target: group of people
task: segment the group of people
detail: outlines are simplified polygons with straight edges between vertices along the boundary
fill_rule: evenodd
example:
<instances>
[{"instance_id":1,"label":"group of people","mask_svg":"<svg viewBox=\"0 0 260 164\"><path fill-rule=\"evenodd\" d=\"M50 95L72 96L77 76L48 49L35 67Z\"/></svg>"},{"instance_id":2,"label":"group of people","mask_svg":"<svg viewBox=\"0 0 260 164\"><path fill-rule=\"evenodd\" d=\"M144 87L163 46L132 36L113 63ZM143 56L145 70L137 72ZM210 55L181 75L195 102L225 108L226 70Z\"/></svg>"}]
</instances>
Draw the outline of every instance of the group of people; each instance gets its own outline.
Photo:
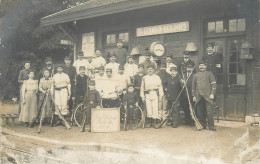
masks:
<instances>
[{"instance_id":1,"label":"group of people","mask_svg":"<svg viewBox=\"0 0 260 164\"><path fill-rule=\"evenodd\" d=\"M204 56L199 64L199 70L196 74L195 63L189 58L190 52L184 50L184 57L182 62L178 65L173 62L172 56L167 56L165 62L161 62L160 68L157 68L157 63L151 60L151 54L147 53L145 61L137 65L134 60L133 56L129 55L123 46L123 42L119 40L117 43L117 50L115 54L110 55L108 61L103 58L101 48L95 51L95 58L90 62L84 58L84 52L78 52L77 58L72 65L72 59L67 55L64 59L64 64L59 64L55 67L51 58L46 56L46 65L36 74L30 67L30 62L26 61L24 65L25 69L20 72L18 80L21 85L20 95L21 103L21 110L19 120L23 122L27 125L36 115L40 108L44 108L46 120L52 115L58 115L58 112L65 116L72 114L73 102L78 104L83 102L84 106L89 109L99 107L108 108L115 107L119 99L128 113L128 117L127 121L129 130L133 128L132 122L134 115L133 110L138 106L145 110L147 123L147 127L156 127L159 121L166 118L168 113L172 113L172 120L171 124L173 128L177 128L180 124L180 108L182 108L185 114L185 124L193 126L193 121L190 115L190 104L195 106L198 119L204 128L208 127L211 130L215 131L212 110L212 106L215 98L216 86L216 67L221 66L214 53L214 45L210 44L207 47L207 55ZM182 91L187 87L187 92Z\"/></svg>"}]
</instances>

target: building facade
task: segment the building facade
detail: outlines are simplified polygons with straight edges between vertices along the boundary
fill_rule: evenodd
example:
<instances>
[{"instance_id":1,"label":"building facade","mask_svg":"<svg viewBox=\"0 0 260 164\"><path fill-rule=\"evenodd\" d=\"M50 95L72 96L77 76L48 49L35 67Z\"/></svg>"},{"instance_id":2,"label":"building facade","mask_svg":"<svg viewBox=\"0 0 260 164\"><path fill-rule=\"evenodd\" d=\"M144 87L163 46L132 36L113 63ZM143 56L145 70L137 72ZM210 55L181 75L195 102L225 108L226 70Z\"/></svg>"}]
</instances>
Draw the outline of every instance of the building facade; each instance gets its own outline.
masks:
<instances>
[{"instance_id":1,"label":"building facade","mask_svg":"<svg viewBox=\"0 0 260 164\"><path fill-rule=\"evenodd\" d=\"M178 63L183 57L183 53L188 42L194 42L198 49L190 58L197 64L204 54L205 55L205 47L208 42L213 43L216 54L220 57L222 66L217 76L217 103L221 109L221 118L227 120L245 121L247 117L249 117L256 113L260 114L260 78L259 74L260 70L259 53L260 44L259 39L259 0L253 0L179 0L91 0L83 4L48 16L41 19L42 26L57 24L71 38L74 43L75 55L77 51L83 51L88 58L93 57L95 48L102 48L104 56L114 53L116 46L116 41L120 39L124 40L126 49L130 52L134 47L138 47L142 54L146 53L146 47L151 48L151 44L155 42L163 43L165 50L165 54L161 56L154 56L155 61L164 60L167 55L172 55L174 62ZM143 56L137 56L136 61L141 61ZM240 50L244 48L247 48L245 53ZM250 47L245 47L245 43L249 43ZM244 53L253 54L245 57Z\"/></svg>"}]
</instances>

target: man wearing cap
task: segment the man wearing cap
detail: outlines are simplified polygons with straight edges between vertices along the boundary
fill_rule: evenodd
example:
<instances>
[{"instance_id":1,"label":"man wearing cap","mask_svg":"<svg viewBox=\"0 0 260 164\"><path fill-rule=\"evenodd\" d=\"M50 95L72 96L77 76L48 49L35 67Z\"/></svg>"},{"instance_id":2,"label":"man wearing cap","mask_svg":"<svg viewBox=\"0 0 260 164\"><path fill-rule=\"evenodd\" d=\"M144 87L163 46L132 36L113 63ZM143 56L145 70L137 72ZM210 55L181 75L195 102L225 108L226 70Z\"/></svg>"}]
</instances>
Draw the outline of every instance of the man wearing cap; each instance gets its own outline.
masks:
<instances>
[{"instance_id":1,"label":"man wearing cap","mask_svg":"<svg viewBox=\"0 0 260 164\"><path fill-rule=\"evenodd\" d=\"M45 60L45 66L43 66L37 75L37 79L40 80L43 76L43 71L47 69L48 69L50 73L50 77L53 77L55 73L55 67L53 63L53 61L51 57L46 57Z\"/></svg>"},{"instance_id":2,"label":"man wearing cap","mask_svg":"<svg viewBox=\"0 0 260 164\"><path fill-rule=\"evenodd\" d=\"M170 112L172 109L172 126L173 128L177 128L179 126L180 118L180 113L179 100L177 99L181 89L182 83L184 83L184 81L178 76L178 72L176 67L170 67L170 76L168 76L167 80L166 80L164 85L166 89L165 95L167 100L167 110ZM175 103L175 104L173 107L172 105ZM176 100L176 104L175 102Z\"/></svg>"},{"instance_id":3,"label":"man wearing cap","mask_svg":"<svg viewBox=\"0 0 260 164\"><path fill-rule=\"evenodd\" d=\"M103 100L102 99L103 104L102 104L104 108L108 108L115 107L115 105L117 101L118 96L117 92L118 84L112 76L112 69L108 68L107 70L106 68L106 78L104 78L106 85L102 85L100 91L100 95Z\"/></svg>"},{"instance_id":4,"label":"man wearing cap","mask_svg":"<svg viewBox=\"0 0 260 164\"><path fill-rule=\"evenodd\" d=\"M218 71L221 67L221 63L219 58L215 52L214 51L214 44L212 43L208 43L207 45L206 52L207 54L202 57L202 60L206 62L207 66L207 71L212 72L215 78L217 78L217 75Z\"/></svg>"},{"instance_id":5,"label":"man wearing cap","mask_svg":"<svg viewBox=\"0 0 260 164\"><path fill-rule=\"evenodd\" d=\"M89 75L89 63L87 59L84 59L84 54L81 50L81 52L78 52L78 58L75 62L74 60L73 66L76 68L77 75L81 74L80 73L79 68L81 67L79 66L84 66L86 70L85 69L85 74L88 75Z\"/></svg>"},{"instance_id":6,"label":"man wearing cap","mask_svg":"<svg viewBox=\"0 0 260 164\"><path fill-rule=\"evenodd\" d=\"M84 96L85 95L88 82L90 79L85 73L86 69L85 66L80 66L79 69L79 73L80 71L79 75L76 76L76 104L78 104L82 102L83 102Z\"/></svg>"},{"instance_id":7,"label":"man wearing cap","mask_svg":"<svg viewBox=\"0 0 260 164\"><path fill-rule=\"evenodd\" d=\"M146 53L145 56L145 61L144 61L141 63L144 67L144 74L147 75L148 73L148 66L153 66L155 70L157 69L157 65L156 62L152 61L151 60L151 54L150 53Z\"/></svg>"},{"instance_id":8,"label":"man wearing cap","mask_svg":"<svg viewBox=\"0 0 260 164\"><path fill-rule=\"evenodd\" d=\"M140 95L143 101L145 101L146 104L147 116L150 121L150 126L153 126L153 124L156 124L156 119L160 119L159 118L158 108L159 100L160 102L164 94L161 80L159 76L154 74L154 67L153 65L149 65L148 68L148 75L146 75L144 76L141 84Z\"/></svg>"},{"instance_id":9,"label":"man wearing cap","mask_svg":"<svg viewBox=\"0 0 260 164\"><path fill-rule=\"evenodd\" d=\"M54 93L55 106L58 107L61 112L62 115L68 115L69 113L68 109L67 108L67 102L70 98L71 94L71 86L69 77L67 74L63 73L63 65L59 64L57 67L57 72L53 77L52 93ZM56 116L58 113L56 110L55 112Z\"/></svg>"},{"instance_id":10,"label":"man wearing cap","mask_svg":"<svg viewBox=\"0 0 260 164\"><path fill-rule=\"evenodd\" d=\"M124 66L122 65L120 65L118 69L118 73L116 77L115 75L115 79L118 84L118 88L117 88L119 93L121 93L125 91L126 91L127 87L127 85L131 83L130 80L130 78L126 75L124 73Z\"/></svg>"},{"instance_id":11,"label":"man wearing cap","mask_svg":"<svg viewBox=\"0 0 260 164\"><path fill-rule=\"evenodd\" d=\"M179 63L178 69L180 70L178 70L181 77L183 78L183 76L187 74L187 65L189 65L193 67L195 67L195 64L192 60L191 61L189 57L189 53L188 51L184 51L184 57L180 64ZM191 73L196 73L196 69L194 68L193 72Z\"/></svg>"},{"instance_id":12,"label":"man wearing cap","mask_svg":"<svg viewBox=\"0 0 260 164\"><path fill-rule=\"evenodd\" d=\"M160 71L158 72L158 76L159 76L162 82L163 87L164 95L162 99L161 103L159 103L159 111L160 115L163 119L167 117L166 112L167 101L165 97L166 88L165 84L167 79L169 78L167 77L171 75L170 74L166 72L166 63L162 62L164 63L161 63Z\"/></svg>"},{"instance_id":13,"label":"man wearing cap","mask_svg":"<svg viewBox=\"0 0 260 164\"><path fill-rule=\"evenodd\" d=\"M112 77L115 77L118 73L118 69L120 64L116 62L116 57L113 53L110 58L110 63L106 64L105 69L105 70L110 69L112 69Z\"/></svg>"},{"instance_id":14,"label":"man wearing cap","mask_svg":"<svg viewBox=\"0 0 260 164\"><path fill-rule=\"evenodd\" d=\"M98 75L96 75L94 79L95 81L96 90L100 92L102 87L102 85L106 85L106 83L104 79L106 78L105 74L104 73L104 67L100 67L98 71Z\"/></svg>"},{"instance_id":15,"label":"man wearing cap","mask_svg":"<svg viewBox=\"0 0 260 164\"><path fill-rule=\"evenodd\" d=\"M126 77L127 75L131 80L132 83L134 80L134 76L137 74L138 70L138 66L135 64L134 63L133 57L132 56L128 56L127 59L128 62L124 65Z\"/></svg>"},{"instance_id":16,"label":"man wearing cap","mask_svg":"<svg viewBox=\"0 0 260 164\"><path fill-rule=\"evenodd\" d=\"M126 62L126 58L128 55L128 53L126 49L124 48L123 47L124 44L122 40L120 38L117 42L117 46L116 53L115 51L117 63L121 64L119 65L124 65Z\"/></svg>"},{"instance_id":17,"label":"man wearing cap","mask_svg":"<svg viewBox=\"0 0 260 164\"><path fill-rule=\"evenodd\" d=\"M144 74L144 66L141 64L139 64L138 67L138 72L134 77L134 84L135 92L137 93L138 97L138 104L141 108L143 105L142 100L140 96L140 89L142 81Z\"/></svg>"},{"instance_id":18,"label":"man wearing cap","mask_svg":"<svg viewBox=\"0 0 260 164\"><path fill-rule=\"evenodd\" d=\"M213 111L212 107L215 93L216 93L216 81L214 76L212 72L207 71L206 68L207 66L205 61L201 61L199 64L199 69L200 71L194 75L192 83L192 92L193 100L197 109L197 113L198 119L203 127L203 129L206 129L207 125L208 125L209 130L216 131L215 127L214 126ZM206 123L206 119L207 117L207 121Z\"/></svg>"},{"instance_id":19,"label":"man wearing cap","mask_svg":"<svg viewBox=\"0 0 260 164\"><path fill-rule=\"evenodd\" d=\"M169 75L171 72L170 71L170 67L176 67L177 69L177 65L173 64L172 60L172 56L171 55L167 55L166 58L166 71Z\"/></svg>"},{"instance_id":20,"label":"man wearing cap","mask_svg":"<svg viewBox=\"0 0 260 164\"><path fill-rule=\"evenodd\" d=\"M94 69L92 70L97 69L101 67L104 67L106 64L106 60L103 58L101 49L96 49L95 54L96 56L92 61L90 65L91 69Z\"/></svg>"},{"instance_id":21,"label":"man wearing cap","mask_svg":"<svg viewBox=\"0 0 260 164\"><path fill-rule=\"evenodd\" d=\"M75 66L74 68L71 64L71 58L69 56L65 56L64 61L65 64L63 68L63 72L69 76L71 85L71 90L72 94L70 99L69 102L69 110L72 111L73 101L75 101L75 83L76 71Z\"/></svg>"}]
</instances>

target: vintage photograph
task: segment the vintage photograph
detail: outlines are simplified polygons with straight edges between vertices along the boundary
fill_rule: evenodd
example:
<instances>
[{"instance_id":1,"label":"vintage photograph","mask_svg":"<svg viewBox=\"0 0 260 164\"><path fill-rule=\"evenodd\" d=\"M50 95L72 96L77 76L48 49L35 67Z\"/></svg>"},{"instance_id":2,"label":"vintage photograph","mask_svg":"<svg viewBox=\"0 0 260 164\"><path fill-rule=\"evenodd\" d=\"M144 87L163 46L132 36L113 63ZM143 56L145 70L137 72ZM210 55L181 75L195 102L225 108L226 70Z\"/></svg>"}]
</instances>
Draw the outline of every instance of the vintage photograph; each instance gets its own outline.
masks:
<instances>
[{"instance_id":1,"label":"vintage photograph","mask_svg":"<svg viewBox=\"0 0 260 164\"><path fill-rule=\"evenodd\" d=\"M0 0L0 139L0 163L7 164L104 164L256 164L260 164L260 0Z\"/></svg>"}]
</instances>

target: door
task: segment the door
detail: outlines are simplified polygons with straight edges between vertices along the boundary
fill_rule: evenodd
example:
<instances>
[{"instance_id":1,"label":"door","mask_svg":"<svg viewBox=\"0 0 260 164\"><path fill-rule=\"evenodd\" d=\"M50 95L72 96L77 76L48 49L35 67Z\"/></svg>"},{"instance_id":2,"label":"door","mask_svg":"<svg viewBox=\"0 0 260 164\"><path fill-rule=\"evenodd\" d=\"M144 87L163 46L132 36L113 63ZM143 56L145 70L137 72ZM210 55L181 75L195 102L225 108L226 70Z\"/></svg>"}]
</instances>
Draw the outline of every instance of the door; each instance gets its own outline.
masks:
<instances>
[{"instance_id":1,"label":"door","mask_svg":"<svg viewBox=\"0 0 260 164\"><path fill-rule=\"evenodd\" d=\"M206 41L214 44L215 55L219 55L218 56L221 62L221 67L218 71L217 77L217 84L216 101L218 106L222 109L221 116L223 119L240 121L244 121L246 105L246 74L245 62L240 59L240 48L243 42L243 38L222 38L220 39L209 39Z\"/></svg>"}]
</instances>

